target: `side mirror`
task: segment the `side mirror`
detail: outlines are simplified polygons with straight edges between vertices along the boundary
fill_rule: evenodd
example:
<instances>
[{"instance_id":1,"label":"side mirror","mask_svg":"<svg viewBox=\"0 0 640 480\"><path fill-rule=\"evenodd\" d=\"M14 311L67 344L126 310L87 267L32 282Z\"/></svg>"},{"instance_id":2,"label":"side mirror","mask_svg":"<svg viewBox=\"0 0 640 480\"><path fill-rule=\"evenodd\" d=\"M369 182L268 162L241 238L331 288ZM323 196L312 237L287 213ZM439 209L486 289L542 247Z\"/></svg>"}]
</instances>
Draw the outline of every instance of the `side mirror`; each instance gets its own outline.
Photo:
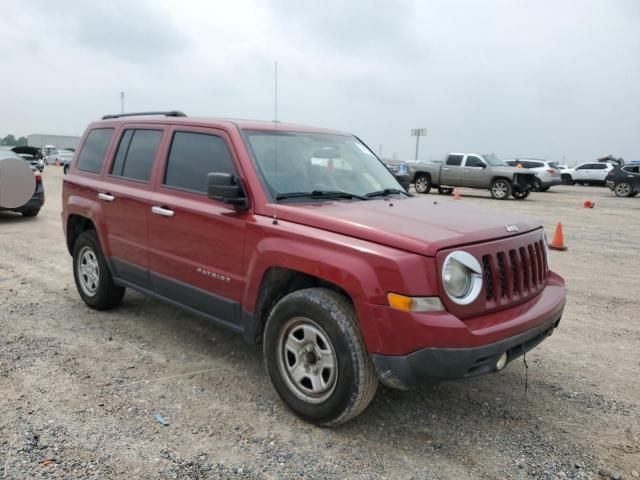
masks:
<instances>
[{"instance_id":1,"label":"side mirror","mask_svg":"<svg viewBox=\"0 0 640 480\"><path fill-rule=\"evenodd\" d=\"M208 174L208 180L207 184L208 190L208 197L212 199L222 201L226 203L235 205L242 209L248 209L248 201L245 195L241 183L235 174L215 172Z\"/></svg>"},{"instance_id":2,"label":"side mirror","mask_svg":"<svg viewBox=\"0 0 640 480\"><path fill-rule=\"evenodd\" d=\"M487 168L487 164L483 163L480 165L480 168L484 169Z\"/></svg>"}]
</instances>

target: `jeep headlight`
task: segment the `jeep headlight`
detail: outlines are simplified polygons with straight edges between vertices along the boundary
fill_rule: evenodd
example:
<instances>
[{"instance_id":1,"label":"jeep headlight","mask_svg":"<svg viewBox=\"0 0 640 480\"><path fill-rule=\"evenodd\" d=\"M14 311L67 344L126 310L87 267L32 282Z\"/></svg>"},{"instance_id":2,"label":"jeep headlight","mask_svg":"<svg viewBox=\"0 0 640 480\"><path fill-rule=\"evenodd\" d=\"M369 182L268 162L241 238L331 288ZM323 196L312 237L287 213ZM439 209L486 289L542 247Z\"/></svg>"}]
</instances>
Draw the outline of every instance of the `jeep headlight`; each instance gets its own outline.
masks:
<instances>
[{"instance_id":1,"label":"jeep headlight","mask_svg":"<svg viewBox=\"0 0 640 480\"><path fill-rule=\"evenodd\" d=\"M479 296L482 286L482 269L480 264L473 256L466 252L460 251L455 251L448 255L444 262L442 270L442 281L444 289L448 297L454 302L460 305L466 305L471 303Z\"/></svg>"}]
</instances>

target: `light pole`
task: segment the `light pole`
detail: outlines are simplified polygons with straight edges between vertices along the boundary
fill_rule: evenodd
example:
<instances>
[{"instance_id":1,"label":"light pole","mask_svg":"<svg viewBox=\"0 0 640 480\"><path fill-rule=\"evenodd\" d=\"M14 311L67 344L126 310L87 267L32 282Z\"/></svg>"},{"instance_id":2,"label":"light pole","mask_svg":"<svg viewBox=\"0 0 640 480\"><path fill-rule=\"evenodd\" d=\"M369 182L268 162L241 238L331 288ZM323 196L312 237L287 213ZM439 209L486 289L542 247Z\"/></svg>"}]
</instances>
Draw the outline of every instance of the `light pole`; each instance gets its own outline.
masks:
<instances>
[{"instance_id":1,"label":"light pole","mask_svg":"<svg viewBox=\"0 0 640 480\"><path fill-rule=\"evenodd\" d=\"M124 109L125 93L124 91L121 91L120 94L121 109L121 113L124 113Z\"/></svg>"}]
</instances>

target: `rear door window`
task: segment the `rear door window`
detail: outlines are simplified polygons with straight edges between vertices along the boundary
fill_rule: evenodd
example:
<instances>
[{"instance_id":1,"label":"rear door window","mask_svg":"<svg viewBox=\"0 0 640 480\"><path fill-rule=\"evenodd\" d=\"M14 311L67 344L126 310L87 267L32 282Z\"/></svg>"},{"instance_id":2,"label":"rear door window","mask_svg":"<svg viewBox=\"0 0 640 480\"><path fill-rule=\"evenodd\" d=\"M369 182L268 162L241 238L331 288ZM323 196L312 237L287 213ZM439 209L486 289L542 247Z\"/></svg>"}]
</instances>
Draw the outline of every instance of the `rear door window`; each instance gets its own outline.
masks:
<instances>
[{"instance_id":1,"label":"rear door window","mask_svg":"<svg viewBox=\"0 0 640 480\"><path fill-rule=\"evenodd\" d=\"M171 145L165 173L164 185L193 192L206 194L207 190L208 174L215 172L236 174L233 159L224 139L216 135L192 132L179 131L174 133Z\"/></svg>"},{"instance_id":2,"label":"rear door window","mask_svg":"<svg viewBox=\"0 0 640 480\"><path fill-rule=\"evenodd\" d=\"M462 163L463 155L449 155L446 161L446 165L453 166L460 166Z\"/></svg>"},{"instance_id":3,"label":"rear door window","mask_svg":"<svg viewBox=\"0 0 640 480\"><path fill-rule=\"evenodd\" d=\"M592 169L599 170L603 170L607 168L607 165L602 163L598 163L600 164L592 164Z\"/></svg>"},{"instance_id":4,"label":"rear door window","mask_svg":"<svg viewBox=\"0 0 640 480\"><path fill-rule=\"evenodd\" d=\"M77 167L79 170L93 173L100 173L103 165L105 156L114 132L114 128L95 129L90 131L84 143L82 150L79 155L77 162Z\"/></svg>"},{"instance_id":5,"label":"rear door window","mask_svg":"<svg viewBox=\"0 0 640 480\"><path fill-rule=\"evenodd\" d=\"M162 136L162 130L136 129L127 129L122 136L114 162L112 167L111 174L112 175L145 182L149 181Z\"/></svg>"}]
</instances>

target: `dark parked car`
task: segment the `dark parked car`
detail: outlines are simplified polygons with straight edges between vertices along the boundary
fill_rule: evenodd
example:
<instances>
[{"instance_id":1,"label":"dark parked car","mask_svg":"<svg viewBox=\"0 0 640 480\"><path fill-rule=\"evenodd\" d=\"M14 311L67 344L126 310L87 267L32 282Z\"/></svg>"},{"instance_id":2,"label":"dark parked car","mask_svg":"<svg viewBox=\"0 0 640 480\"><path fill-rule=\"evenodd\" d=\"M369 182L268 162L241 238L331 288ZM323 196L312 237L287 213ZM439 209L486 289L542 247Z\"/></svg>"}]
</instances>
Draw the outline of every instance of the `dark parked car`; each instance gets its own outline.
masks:
<instances>
[{"instance_id":1,"label":"dark parked car","mask_svg":"<svg viewBox=\"0 0 640 480\"><path fill-rule=\"evenodd\" d=\"M35 190L33 196L26 204L16 208L4 208L0 207L0 211L12 211L20 213L26 217L36 217L44 204L45 196L41 173L34 165L30 165L36 179ZM22 158L14 152L9 151L0 151L0 159L7 158Z\"/></svg>"},{"instance_id":2,"label":"dark parked car","mask_svg":"<svg viewBox=\"0 0 640 480\"><path fill-rule=\"evenodd\" d=\"M383 159L383 162L401 185L407 191L409 191L410 185L410 180L409 169L406 162L402 161L398 161Z\"/></svg>"},{"instance_id":3,"label":"dark parked car","mask_svg":"<svg viewBox=\"0 0 640 480\"><path fill-rule=\"evenodd\" d=\"M606 178L606 186L610 188L618 197L635 197L640 191L640 165L634 164L618 166L609 172Z\"/></svg>"}]
</instances>

